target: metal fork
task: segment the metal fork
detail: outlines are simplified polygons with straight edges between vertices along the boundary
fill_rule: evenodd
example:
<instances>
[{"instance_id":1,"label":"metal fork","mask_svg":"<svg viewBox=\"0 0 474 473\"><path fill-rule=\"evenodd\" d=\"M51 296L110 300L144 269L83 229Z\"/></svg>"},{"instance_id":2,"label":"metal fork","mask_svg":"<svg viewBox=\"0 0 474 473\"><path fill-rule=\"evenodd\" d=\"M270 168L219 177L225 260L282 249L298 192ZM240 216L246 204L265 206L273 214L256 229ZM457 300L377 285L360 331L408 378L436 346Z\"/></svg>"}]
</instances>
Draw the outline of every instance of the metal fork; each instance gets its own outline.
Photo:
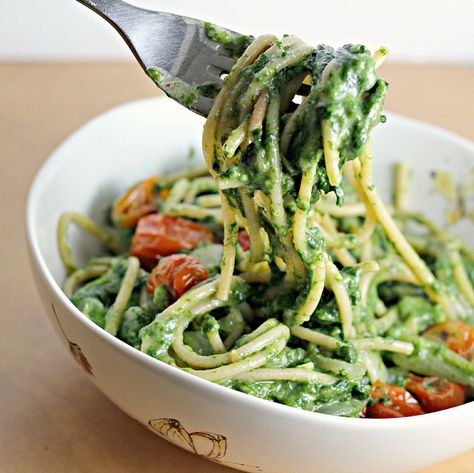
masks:
<instances>
[{"instance_id":1,"label":"metal fork","mask_svg":"<svg viewBox=\"0 0 474 473\"><path fill-rule=\"evenodd\" d=\"M210 40L206 32L206 22L174 14L143 9L129 4L121 0L76 0L106 19L121 35L146 73L166 94L191 110L205 117L209 113L213 99L206 95L205 91L222 85L222 76L230 72L234 62L229 53L221 44ZM220 27L218 28L236 38L243 35Z\"/></svg>"}]
</instances>

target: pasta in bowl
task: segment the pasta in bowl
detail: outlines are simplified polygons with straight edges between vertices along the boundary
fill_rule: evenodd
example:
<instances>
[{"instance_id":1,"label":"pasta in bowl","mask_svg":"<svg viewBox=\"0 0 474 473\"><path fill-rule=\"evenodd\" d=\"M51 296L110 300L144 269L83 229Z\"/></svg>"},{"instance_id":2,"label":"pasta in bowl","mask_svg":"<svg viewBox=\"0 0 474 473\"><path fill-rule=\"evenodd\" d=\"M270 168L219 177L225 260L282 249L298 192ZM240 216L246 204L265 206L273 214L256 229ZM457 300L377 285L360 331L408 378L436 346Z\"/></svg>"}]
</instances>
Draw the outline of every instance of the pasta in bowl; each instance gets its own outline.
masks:
<instances>
[{"instance_id":1,"label":"pasta in bowl","mask_svg":"<svg viewBox=\"0 0 474 473\"><path fill-rule=\"evenodd\" d=\"M281 98L259 92L246 126L210 119L205 130L223 154L207 156L208 169L185 175L170 175L167 170L189 167L185 155L188 145L199 145L200 119L180 111L170 103L149 101L126 106L96 120L59 149L34 183L28 211L30 244L40 290L53 321L65 338L72 353L104 392L130 415L193 452L248 471L381 471L408 471L471 447L473 404L410 419L370 420L339 418L322 413L344 416L393 417L439 410L440 404L424 396L427 381L433 389L470 384L469 335L460 337L466 342L458 353L438 340L449 337L447 310L466 310L460 286L469 274L455 269L468 252L457 237L445 253L457 291L439 290L427 255L436 258L451 240L438 226L406 210L405 193L397 192L393 210L382 204L371 177L371 153L365 141L361 160L350 160L345 181L334 166L329 172L322 138L307 158L290 163L271 161L267 172L277 175L269 184L261 181L261 171L236 169L253 152L264 151L252 160L275 159L273 115L281 113ZM388 124L374 131L375 182L380 189L389 189L390 167L402 158L413 164L417 200L435 220L443 217L440 203L432 216L431 178L419 156L430 156L429 171L450 169L458 179L472 162L472 146L449 135L396 117L389 117ZM55 225L62 214L59 235L62 258L70 273L65 289L76 306L72 305L58 287L66 275L55 247ZM82 225L120 256L105 256L94 241L68 226L72 222ZM313 196L315 175L347 202L342 207L325 192ZM264 104L266 112L259 128L268 132L243 134ZM297 146L302 127L295 127L287 146ZM455 406L468 394L454 387ZM276 402L271 403L230 390L226 386ZM395 460L389 455L395 443L403 454ZM404 259L403 244L418 250ZM377 444L377 453L366 454L365 444ZM401 190L405 168L401 166L396 173ZM426 448L415 443L420 436L428 439ZM347 446L347 456L338 454L341 443ZM106 143L96 139L102 135L115 137ZM110 221L105 208L114 201ZM291 116L281 122L292 128ZM366 90L377 91L373 81ZM124 193L133 182L141 183ZM291 47L303 49L296 41Z\"/></svg>"}]
</instances>

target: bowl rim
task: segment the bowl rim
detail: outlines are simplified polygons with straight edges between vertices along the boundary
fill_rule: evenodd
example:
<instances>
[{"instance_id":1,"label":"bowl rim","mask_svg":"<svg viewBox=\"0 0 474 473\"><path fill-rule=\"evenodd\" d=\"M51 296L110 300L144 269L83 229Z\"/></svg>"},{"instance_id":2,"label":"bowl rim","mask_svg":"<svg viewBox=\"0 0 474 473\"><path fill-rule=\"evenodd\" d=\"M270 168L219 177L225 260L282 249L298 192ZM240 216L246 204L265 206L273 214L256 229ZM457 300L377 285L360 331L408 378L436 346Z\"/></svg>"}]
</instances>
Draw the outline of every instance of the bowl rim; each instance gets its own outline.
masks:
<instances>
[{"instance_id":1,"label":"bowl rim","mask_svg":"<svg viewBox=\"0 0 474 473\"><path fill-rule=\"evenodd\" d=\"M261 410L290 418L297 418L307 422L338 425L354 429L408 428L433 426L451 418L455 412L459 417L465 413L474 413L474 401L452 408L418 416L388 419L367 419L344 417L308 411L260 398L234 390L196 376L158 360L147 354L136 349L108 333L82 314L65 295L60 286L54 279L40 250L37 232L34 223L38 196L45 180L53 174L64 163L63 150L74 145L74 141L80 138L88 129L118 113L126 113L158 101L163 110L159 114L164 116L176 109L177 105L162 97L152 97L127 102L111 108L91 118L70 134L54 149L36 172L29 189L26 207L26 234L31 263L35 262L39 275L56 298L60 300L75 320L91 331L112 348L126 356L135 363L159 375L164 374L170 378L204 392L211 392L215 396L221 395L242 404L252 403ZM425 133L435 135L466 149L474 157L474 143L446 129L395 113L387 112L388 119L398 122Z\"/></svg>"}]
</instances>

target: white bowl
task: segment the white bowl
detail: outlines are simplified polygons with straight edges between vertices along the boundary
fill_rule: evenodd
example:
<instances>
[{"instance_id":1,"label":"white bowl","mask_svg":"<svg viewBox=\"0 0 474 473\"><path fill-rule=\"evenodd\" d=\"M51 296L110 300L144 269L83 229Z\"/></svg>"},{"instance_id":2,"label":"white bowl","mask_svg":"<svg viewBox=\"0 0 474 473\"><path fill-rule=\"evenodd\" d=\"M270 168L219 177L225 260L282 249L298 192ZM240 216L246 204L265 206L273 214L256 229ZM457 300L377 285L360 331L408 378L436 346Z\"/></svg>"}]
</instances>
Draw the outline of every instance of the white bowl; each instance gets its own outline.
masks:
<instances>
[{"instance_id":1,"label":"white bowl","mask_svg":"<svg viewBox=\"0 0 474 473\"><path fill-rule=\"evenodd\" d=\"M114 338L82 315L60 290L65 274L56 249L56 228L59 215L64 211L79 211L101 221L112 199L133 183L149 175L189 166L188 150L193 146L199 151L203 120L170 100L149 99L120 106L94 119L75 133L55 151L36 176L29 196L27 212L27 229L32 268L38 289L48 316L62 342L86 371L99 389L124 411L150 429L182 447L221 463L245 471L273 473L381 473L408 472L442 460L474 447L474 403L435 413L411 418L377 420L342 418L308 412L266 401L213 384L158 361ZM474 145L445 131L404 118L390 115L387 124L378 126L374 139L376 182L389 195L390 165L402 159L410 161L414 168L413 202L436 218L443 218L444 200L433 192L430 171L436 169L447 170L457 179L473 166ZM98 251L94 242L78 232L72 232L73 242L78 257L83 260ZM472 238L472 228L460 224L457 230Z\"/></svg>"}]
</instances>

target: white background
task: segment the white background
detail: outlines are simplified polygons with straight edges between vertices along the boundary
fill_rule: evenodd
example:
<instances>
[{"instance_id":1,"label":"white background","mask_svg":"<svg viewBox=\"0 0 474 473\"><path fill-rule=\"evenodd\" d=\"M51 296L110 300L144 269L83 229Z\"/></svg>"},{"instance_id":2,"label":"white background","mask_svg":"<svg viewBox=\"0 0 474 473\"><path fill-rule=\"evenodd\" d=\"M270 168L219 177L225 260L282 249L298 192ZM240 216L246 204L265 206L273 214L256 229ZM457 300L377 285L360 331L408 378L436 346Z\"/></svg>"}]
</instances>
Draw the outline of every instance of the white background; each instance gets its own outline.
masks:
<instances>
[{"instance_id":1,"label":"white background","mask_svg":"<svg viewBox=\"0 0 474 473\"><path fill-rule=\"evenodd\" d=\"M361 42L373 49L381 45L387 46L391 52L391 61L468 63L474 65L474 0L229 0L131 0L130 3L149 8L173 12L211 21L244 33L258 34L270 32L279 34L292 32L311 44L326 43L336 46L351 42ZM74 0L0 0L0 61L50 61L131 60L131 55L113 29L101 19Z\"/></svg>"}]
</instances>

